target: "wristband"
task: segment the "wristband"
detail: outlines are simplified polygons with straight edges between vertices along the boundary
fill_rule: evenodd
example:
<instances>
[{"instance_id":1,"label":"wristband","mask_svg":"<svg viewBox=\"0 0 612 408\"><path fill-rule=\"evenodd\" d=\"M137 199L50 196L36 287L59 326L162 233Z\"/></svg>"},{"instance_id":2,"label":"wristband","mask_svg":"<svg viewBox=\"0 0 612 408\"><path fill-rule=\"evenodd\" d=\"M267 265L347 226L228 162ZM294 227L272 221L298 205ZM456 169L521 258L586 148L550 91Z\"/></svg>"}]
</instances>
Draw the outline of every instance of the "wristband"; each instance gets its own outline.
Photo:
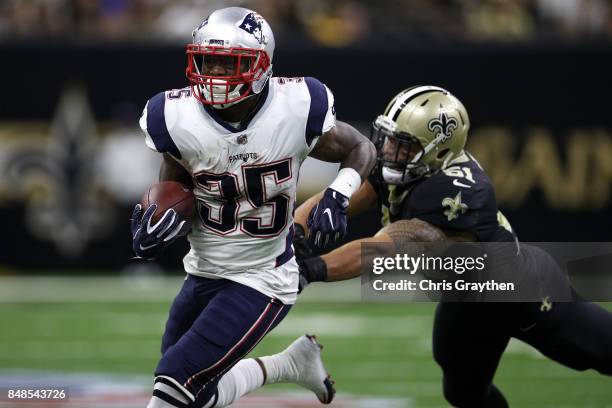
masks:
<instances>
[{"instance_id":1,"label":"wristband","mask_svg":"<svg viewBox=\"0 0 612 408\"><path fill-rule=\"evenodd\" d=\"M346 167L339 170L338 174L334 181L328 187L340 193L346 197L349 198L358 190L361 184L361 177L358 172L354 168Z\"/></svg>"},{"instance_id":2,"label":"wristband","mask_svg":"<svg viewBox=\"0 0 612 408\"><path fill-rule=\"evenodd\" d=\"M301 272L306 278L309 283L314 282L321 282L327 280L327 266L321 257L315 257L302 260L303 267Z\"/></svg>"}]
</instances>

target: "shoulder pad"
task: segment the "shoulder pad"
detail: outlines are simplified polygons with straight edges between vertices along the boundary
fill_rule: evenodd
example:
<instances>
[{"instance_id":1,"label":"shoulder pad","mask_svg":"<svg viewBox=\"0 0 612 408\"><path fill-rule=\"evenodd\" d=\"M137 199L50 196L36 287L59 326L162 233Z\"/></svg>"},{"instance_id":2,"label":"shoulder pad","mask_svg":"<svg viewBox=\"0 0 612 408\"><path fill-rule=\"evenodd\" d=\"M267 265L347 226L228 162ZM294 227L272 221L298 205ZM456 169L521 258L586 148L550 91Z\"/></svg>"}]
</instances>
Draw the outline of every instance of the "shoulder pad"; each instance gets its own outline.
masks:
<instances>
[{"instance_id":1,"label":"shoulder pad","mask_svg":"<svg viewBox=\"0 0 612 408\"><path fill-rule=\"evenodd\" d=\"M440 172L424 180L416 185L411 194L411 201L414 200L418 207L429 207L440 208L442 200L448 197L455 197L460 193L462 202L472 209L477 209L486 206L492 192L492 187L488 179L484 180L477 176L473 181L460 175L461 169L456 169L459 173Z\"/></svg>"},{"instance_id":2,"label":"shoulder pad","mask_svg":"<svg viewBox=\"0 0 612 408\"><path fill-rule=\"evenodd\" d=\"M304 77L304 82L306 83L310 97L310 105L306 127L306 141L309 147L315 138L325 133L335 125L335 114L334 99L333 95L327 86L314 77Z\"/></svg>"},{"instance_id":3,"label":"shoulder pad","mask_svg":"<svg viewBox=\"0 0 612 408\"><path fill-rule=\"evenodd\" d=\"M489 181L477 178L472 182L464 177L456 177L440 172L424 180L416 185L410 193L408 205L410 216L421 219L442 228L469 229L477 225L480 218L490 211L496 212L496 204L492 187Z\"/></svg>"},{"instance_id":4,"label":"shoulder pad","mask_svg":"<svg viewBox=\"0 0 612 408\"><path fill-rule=\"evenodd\" d=\"M177 146L171 136L167 124L165 110L166 96L166 92L160 92L151 98L147 103L141 119L141 126L150 137L157 151L161 153L168 153L178 159L181 159L181 154Z\"/></svg>"}]
</instances>

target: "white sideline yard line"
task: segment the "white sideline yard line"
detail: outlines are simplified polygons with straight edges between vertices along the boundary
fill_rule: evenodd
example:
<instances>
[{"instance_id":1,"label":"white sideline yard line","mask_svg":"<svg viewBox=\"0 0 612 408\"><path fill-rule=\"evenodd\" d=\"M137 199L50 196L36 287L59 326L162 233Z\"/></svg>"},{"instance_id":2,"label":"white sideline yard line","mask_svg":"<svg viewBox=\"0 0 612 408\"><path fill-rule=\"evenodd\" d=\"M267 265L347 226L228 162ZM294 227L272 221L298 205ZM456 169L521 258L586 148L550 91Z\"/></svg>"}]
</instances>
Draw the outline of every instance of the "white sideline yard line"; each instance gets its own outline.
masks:
<instances>
[{"instance_id":1,"label":"white sideline yard line","mask_svg":"<svg viewBox=\"0 0 612 408\"><path fill-rule=\"evenodd\" d=\"M290 314L267 336L274 337L281 337L298 336L310 331L320 336L333 337L347 337L351 338L358 337L378 338L401 337L418 337L429 336L432 316L407 316L403 317L379 316L342 315L330 313L310 313L306 315Z\"/></svg>"},{"instance_id":2,"label":"white sideline yard line","mask_svg":"<svg viewBox=\"0 0 612 408\"><path fill-rule=\"evenodd\" d=\"M179 290L183 282L183 277L179 276L43 276L1 276L0 281L0 303L84 303L88 302L115 303L129 302L136 303L163 302L171 302ZM344 282L321 284L315 284L306 289L299 298L299 302L332 302L339 303L361 301L360 283L358 279Z\"/></svg>"}]
</instances>

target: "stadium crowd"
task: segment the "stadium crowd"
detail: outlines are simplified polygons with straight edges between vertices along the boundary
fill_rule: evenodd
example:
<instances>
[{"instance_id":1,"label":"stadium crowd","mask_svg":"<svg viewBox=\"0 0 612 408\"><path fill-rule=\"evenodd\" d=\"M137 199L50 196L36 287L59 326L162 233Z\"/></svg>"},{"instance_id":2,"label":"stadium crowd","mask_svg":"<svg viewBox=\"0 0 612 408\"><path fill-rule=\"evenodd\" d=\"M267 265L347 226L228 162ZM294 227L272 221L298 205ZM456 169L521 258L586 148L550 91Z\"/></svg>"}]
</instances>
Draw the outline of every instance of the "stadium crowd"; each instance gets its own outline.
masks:
<instances>
[{"instance_id":1,"label":"stadium crowd","mask_svg":"<svg viewBox=\"0 0 612 408\"><path fill-rule=\"evenodd\" d=\"M231 5L240 5L257 10L268 19L277 34L277 40L281 42L298 37L327 46L339 47L382 40L392 42L431 40L454 38L459 40L521 42L545 39L576 41L596 39L606 41L612 40L612 3L606 0L395 0L382 2L374 0L178 0L1 0L0 5L0 39L29 38L71 38L102 40L145 40L149 39L185 42L185 27L194 27L213 10Z\"/></svg>"}]
</instances>

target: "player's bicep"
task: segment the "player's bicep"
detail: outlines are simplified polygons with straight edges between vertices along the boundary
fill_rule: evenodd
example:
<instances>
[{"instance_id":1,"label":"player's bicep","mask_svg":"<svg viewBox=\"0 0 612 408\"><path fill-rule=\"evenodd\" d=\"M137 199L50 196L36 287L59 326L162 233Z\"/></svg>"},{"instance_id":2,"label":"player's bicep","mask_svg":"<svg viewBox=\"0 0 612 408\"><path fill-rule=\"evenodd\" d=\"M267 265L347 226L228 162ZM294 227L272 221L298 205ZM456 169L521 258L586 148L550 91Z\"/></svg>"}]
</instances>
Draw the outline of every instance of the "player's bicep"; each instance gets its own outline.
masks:
<instances>
[{"instance_id":1,"label":"player's bicep","mask_svg":"<svg viewBox=\"0 0 612 408\"><path fill-rule=\"evenodd\" d=\"M380 230L375 236L385 237L395 243L396 249L406 252L413 247L410 243L425 243L464 242L477 242L478 240L475 234L468 231L452 230L440 228L427 222L417 218L405 220L400 220L390 224Z\"/></svg>"}]
</instances>

